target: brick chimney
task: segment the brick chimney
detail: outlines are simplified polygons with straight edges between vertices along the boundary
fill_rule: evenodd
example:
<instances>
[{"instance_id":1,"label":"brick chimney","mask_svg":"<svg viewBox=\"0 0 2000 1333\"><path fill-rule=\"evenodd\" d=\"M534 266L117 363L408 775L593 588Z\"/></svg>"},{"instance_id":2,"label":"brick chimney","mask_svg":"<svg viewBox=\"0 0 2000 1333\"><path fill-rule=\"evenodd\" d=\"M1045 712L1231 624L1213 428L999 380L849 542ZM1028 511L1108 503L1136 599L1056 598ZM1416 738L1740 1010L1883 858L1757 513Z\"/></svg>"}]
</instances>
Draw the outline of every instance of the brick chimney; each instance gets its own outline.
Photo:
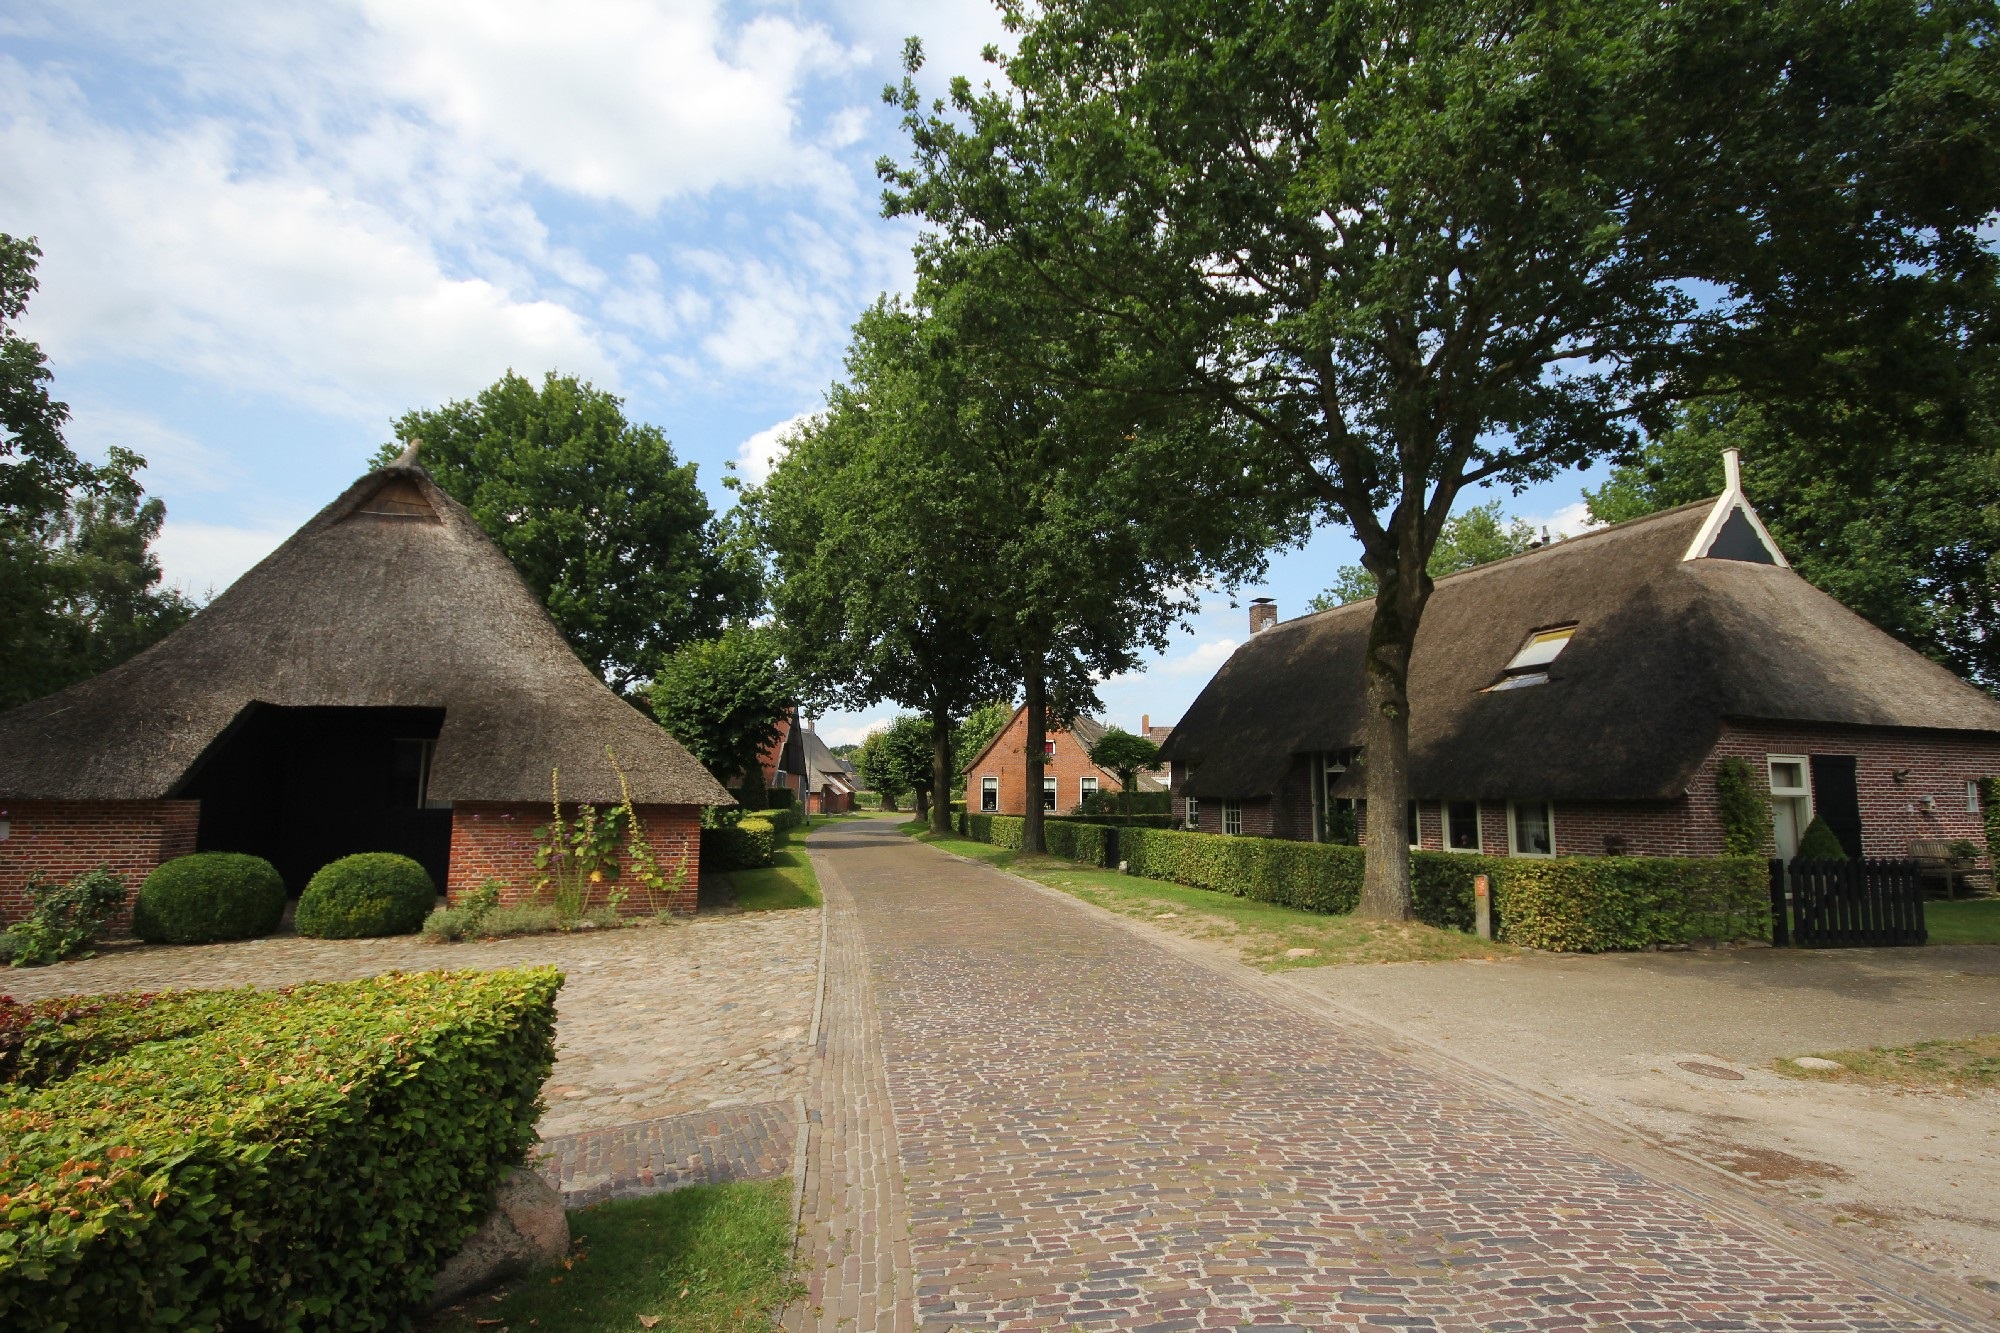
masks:
<instances>
[{"instance_id":1,"label":"brick chimney","mask_svg":"<svg viewBox=\"0 0 2000 1333\"><path fill-rule=\"evenodd\" d=\"M1274 599L1267 597L1260 597L1252 600L1249 609L1249 628L1252 635L1259 633L1275 625L1278 619L1277 609Z\"/></svg>"},{"instance_id":2,"label":"brick chimney","mask_svg":"<svg viewBox=\"0 0 2000 1333\"><path fill-rule=\"evenodd\" d=\"M1140 735L1145 736L1150 736L1150 714L1142 714L1142 723Z\"/></svg>"}]
</instances>

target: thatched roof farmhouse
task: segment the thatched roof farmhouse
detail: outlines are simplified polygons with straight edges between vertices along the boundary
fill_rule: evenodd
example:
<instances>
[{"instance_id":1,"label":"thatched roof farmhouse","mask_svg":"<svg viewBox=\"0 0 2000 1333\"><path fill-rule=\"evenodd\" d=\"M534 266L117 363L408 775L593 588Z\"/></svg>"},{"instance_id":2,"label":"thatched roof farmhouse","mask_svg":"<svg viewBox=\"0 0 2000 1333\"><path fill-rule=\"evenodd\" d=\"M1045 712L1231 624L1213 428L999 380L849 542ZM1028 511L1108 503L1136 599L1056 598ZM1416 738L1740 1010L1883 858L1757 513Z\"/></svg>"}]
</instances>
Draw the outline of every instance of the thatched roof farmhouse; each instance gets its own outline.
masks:
<instances>
[{"instance_id":1,"label":"thatched roof farmhouse","mask_svg":"<svg viewBox=\"0 0 2000 1333\"><path fill-rule=\"evenodd\" d=\"M564 801L614 804L621 794L607 746L626 775L635 804L654 811L663 837L730 797L675 739L600 682L579 660L510 562L467 513L410 456L365 475L181 629L136 658L82 684L0 714L0 800L8 827L0 846L0 911L11 871L20 872L38 825L59 817L79 859L134 837L134 826L161 826L164 851L203 849L256 851L277 863L294 891L324 861L355 850L402 850L424 861L441 884L475 874L521 878L475 823L530 827L548 816L552 770L560 769Z\"/></svg>"},{"instance_id":2,"label":"thatched roof farmhouse","mask_svg":"<svg viewBox=\"0 0 2000 1333\"><path fill-rule=\"evenodd\" d=\"M1875 628L1793 572L1734 479L1718 498L1609 527L1438 580L1415 646L1411 680L1411 776L1417 845L1505 854L1712 853L1721 850L1713 781L1720 759L1735 754L1771 783L1778 811L1774 848L1782 851L1812 814L1822 814L1857 854L1907 856L1913 839L1984 838L1973 782L2000 771L2000 703ZM1204 689L1165 746L1179 809L1207 829L1306 839L1348 836L1365 790L1363 658L1373 603L1361 602L1271 625L1251 635Z\"/></svg>"}]
</instances>

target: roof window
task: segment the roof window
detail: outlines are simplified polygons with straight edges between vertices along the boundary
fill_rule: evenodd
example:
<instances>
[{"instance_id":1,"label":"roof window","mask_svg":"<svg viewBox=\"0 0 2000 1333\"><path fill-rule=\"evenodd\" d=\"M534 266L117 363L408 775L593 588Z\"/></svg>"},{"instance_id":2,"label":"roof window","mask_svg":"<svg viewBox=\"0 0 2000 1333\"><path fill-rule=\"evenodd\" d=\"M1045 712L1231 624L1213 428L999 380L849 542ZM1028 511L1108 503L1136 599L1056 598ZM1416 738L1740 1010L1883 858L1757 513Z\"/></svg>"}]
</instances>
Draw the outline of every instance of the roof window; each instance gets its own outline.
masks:
<instances>
[{"instance_id":1,"label":"roof window","mask_svg":"<svg viewBox=\"0 0 2000 1333\"><path fill-rule=\"evenodd\" d=\"M1577 627L1573 624L1534 631L1519 651L1504 667L1502 679L1488 687L1489 691L1511 690L1544 684L1549 680L1547 668L1564 650Z\"/></svg>"}]
</instances>

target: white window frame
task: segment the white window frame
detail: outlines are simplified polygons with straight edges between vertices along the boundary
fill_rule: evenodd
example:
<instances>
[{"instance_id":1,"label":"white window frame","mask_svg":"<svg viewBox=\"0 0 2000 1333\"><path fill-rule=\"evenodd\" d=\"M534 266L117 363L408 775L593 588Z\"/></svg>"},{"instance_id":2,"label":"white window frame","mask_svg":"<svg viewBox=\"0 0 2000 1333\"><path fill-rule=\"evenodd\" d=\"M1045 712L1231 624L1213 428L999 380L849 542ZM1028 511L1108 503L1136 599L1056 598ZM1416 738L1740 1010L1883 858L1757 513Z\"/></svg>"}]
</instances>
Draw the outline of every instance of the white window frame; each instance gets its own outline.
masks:
<instances>
[{"instance_id":1,"label":"white window frame","mask_svg":"<svg viewBox=\"0 0 2000 1333\"><path fill-rule=\"evenodd\" d=\"M1185 797L1185 821L1191 830L1198 830L1200 826L1199 812L1200 808L1199 798L1191 797Z\"/></svg>"},{"instance_id":2,"label":"white window frame","mask_svg":"<svg viewBox=\"0 0 2000 1333\"><path fill-rule=\"evenodd\" d=\"M1094 776L1084 776L1079 779L1079 802L1087 800L1089 796L1097 794L1099 787L1099 779Z\"/></svg>"},{"instance_id":3,"label":"white window frame","mask_svg":"<svg viewBox=\"0 0 2000 1333\"><path fill-rule=\"evenodd\" d=\"M1978 779L1967 779L1965 784L1966 790L1966 814L1980 814L1983 810L1980 793L1980 785Z\"/></svg>"},{"instance_id":4,"label":"white window frame","mask_svg":"<svg viewBox=\"0 0 2000 1333\"><path fill-rule=\"evenodd\" d=\"M985 775L981 777L981 796L980 813L997 813L999 805L999 780L997 776Z\"/></svg>"},{"instance_id":5,"label":"white window frame","mask_svg":"<svg viewBox=\"0 0 2000 1333\"><path fill-rule=\"evenodd\" d=\"M1058 779L1052 776L1045 776L1043 780L1043 807L1045 811L1052 811L1057 810L1059 802Z\"/></svg>"},{"instance_id":6,"label":"white window frame","mask_svg":"<svg viewBox=\"0 0 2000 1333\"><path fill-rule=\"evenodd\" d=\"M1406 831L1413 834L1408 845L1412 851L1421 849L1421 802L1413 798L1408 801L1406 819Z\"/></svg>"},{"instance_id":7,"label":"white window frame","mask_svg":"<svg viewBox=\"0 0 2000 1333\"><path fill-rule=\"evenodd\" d=\"M1808 756L1785 754L1768 754L1766 758L1767 788L1773 797L1805 798L1807 817L1809 823L1813 813L1810 761ZM1775 770L1779 764L1794 764L1798 766L1802 783L1796 787L1778 787Z\"/></svg>"},{"instance_id":8,"label":"white window frame","mask_svg":"<svg viewBox=\"0 0 2000 1333\"><path fill-rule=\"evenodd\" d=\"M1509 801L1507 822L1509 855L1515 857L1544 858L1556 856L1556 824L1553 801ZM1517 809L1523 806L1541 806L1546 816L1549 848L1547 852L1522 850L1519 845Z\"/></svg>"},{"instance_id":9,"label":"white window frame","mask_svg":"<svg viewBox=\"0 0 2000 1333\"><path fill-rule=\"evenodd\" d=\"M1241 800L1225 800L1222 804L1222 814L1221 821L1223 834L1241 837L1243 828L1242 805Z\"/></svg>"},{"instance_id":10,"label":"white window frame","mask_svg":"<svg viewBox=\"0 0 2000 1333\"><path fill-rule=\"evenodd\" d=\"M1454 802L1448 799L1440 801L1440 815L1442 842L1445 851L1467 854L1479 854L1483 849L1483 812L1479 801ZM1453 824L1450 807L1456 803L1470 804L1473 812L1472 830L1474 834L1473 846L1468 848L1454 846L1452 838Z\"/></svg>"}]
</instances>

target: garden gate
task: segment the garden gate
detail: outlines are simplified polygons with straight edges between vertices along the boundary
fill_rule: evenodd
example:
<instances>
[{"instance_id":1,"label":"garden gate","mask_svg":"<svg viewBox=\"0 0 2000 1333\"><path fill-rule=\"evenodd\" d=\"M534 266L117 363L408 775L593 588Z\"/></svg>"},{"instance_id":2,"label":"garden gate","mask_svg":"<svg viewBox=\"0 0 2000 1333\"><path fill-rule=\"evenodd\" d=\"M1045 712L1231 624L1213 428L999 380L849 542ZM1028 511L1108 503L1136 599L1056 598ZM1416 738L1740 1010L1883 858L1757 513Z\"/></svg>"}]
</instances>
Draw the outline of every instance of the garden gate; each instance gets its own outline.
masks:
<instances>
[{"instance_id":1,"label":"garden gate","mask_svg":"<svg viewBox=\"0 0 2000 1333\"><path fill-rule=\"evenodd\" d=\"M1919 862L1912 860L1794 860L1789 865L1775 858L1769 862L1774 946L1839 947L1923 945L1927 939Z\"/></svg>"}]
</instances>

